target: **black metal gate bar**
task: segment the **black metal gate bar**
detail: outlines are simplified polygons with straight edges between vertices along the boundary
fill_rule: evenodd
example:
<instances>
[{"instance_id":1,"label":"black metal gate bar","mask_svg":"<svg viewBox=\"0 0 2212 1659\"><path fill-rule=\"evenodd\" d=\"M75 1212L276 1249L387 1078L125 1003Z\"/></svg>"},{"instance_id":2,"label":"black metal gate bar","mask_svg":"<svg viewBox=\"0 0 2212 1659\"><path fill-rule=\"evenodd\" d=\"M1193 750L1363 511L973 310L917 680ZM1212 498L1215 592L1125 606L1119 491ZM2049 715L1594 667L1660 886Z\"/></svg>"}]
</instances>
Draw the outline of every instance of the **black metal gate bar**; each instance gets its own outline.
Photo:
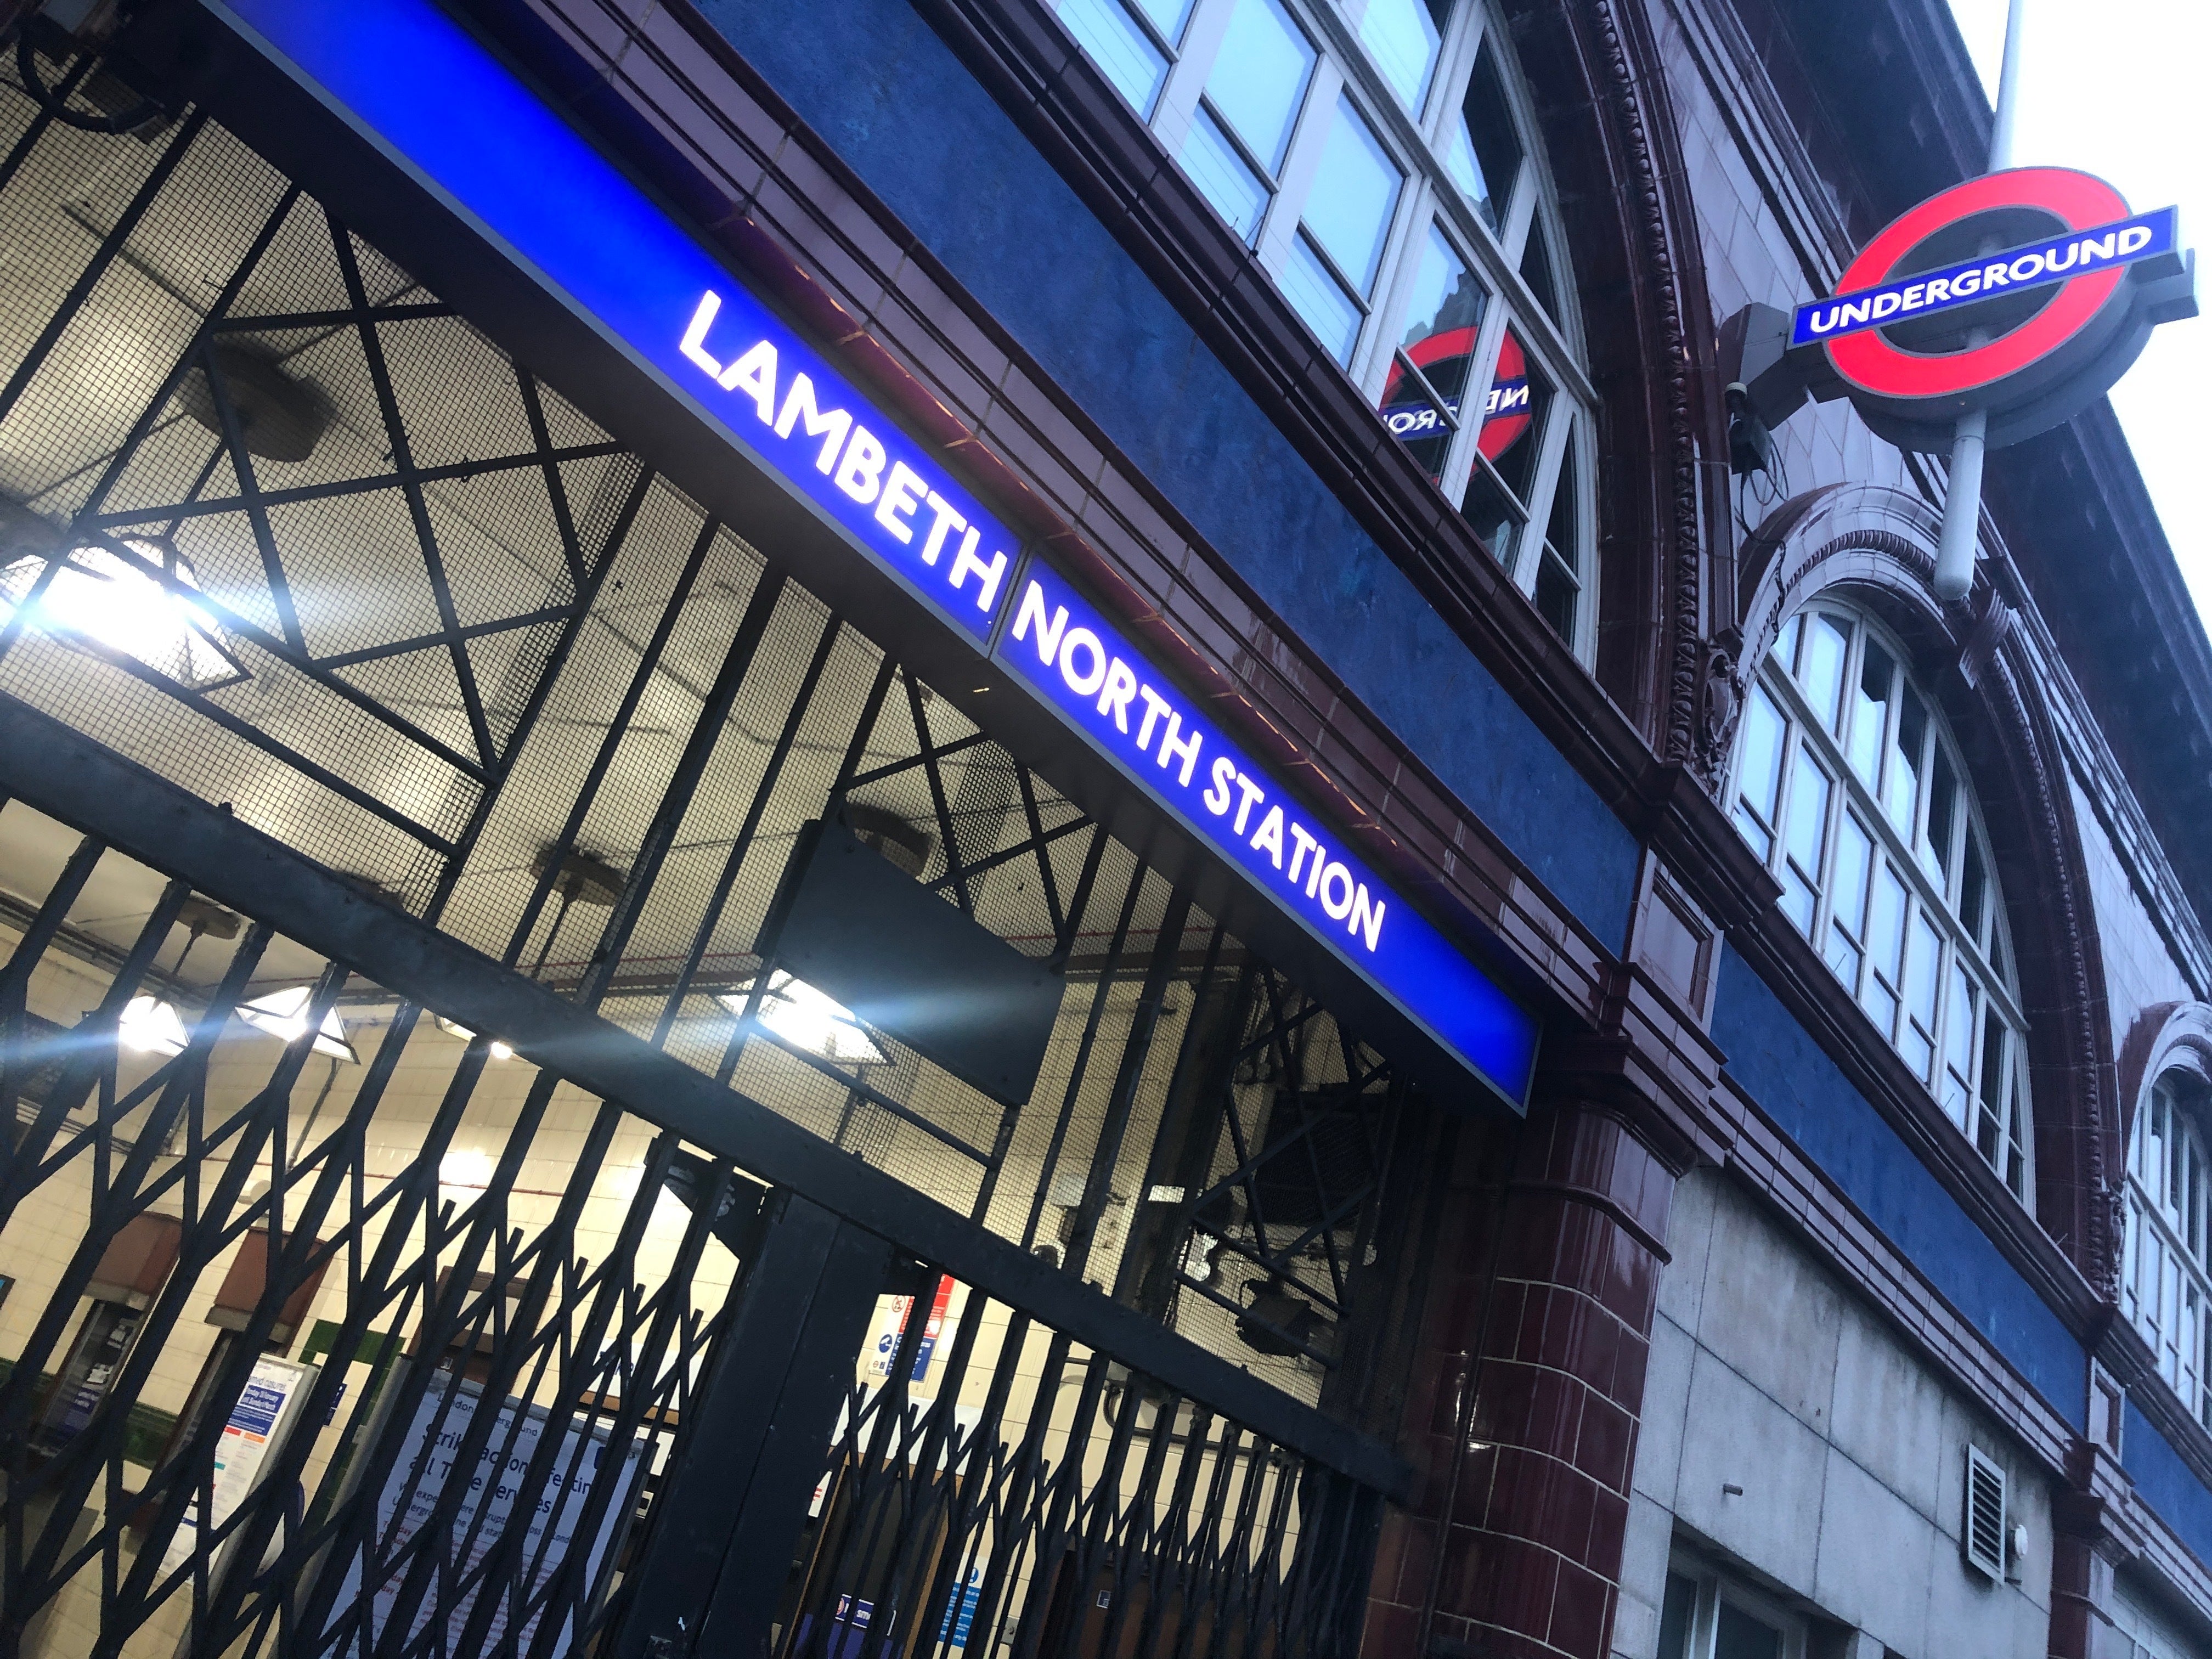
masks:
<instances>
[{"instance_id":1,"label":"black metal gate bar","mask_svg":"<svg viewBox=\"0 0 2212 1659\"><path fill-rule=\"evenodd\" d=\"M988 1285L1078 1340L1227 1412L1262 1435L1388 1494L1404 1492L1411 1473L1385 1445L1326 1417L1102 1295L901 1182L847 1155L776 1113L655 1050L641 1039L507 971L468 947L341 881L312 861L13 697L0 695L0 789L91 834L414 1000L441 1008L476 1031L498 1031L523 1054L775 1183L802 1193L966 1283Z\"/></svg>"}]
</instances>

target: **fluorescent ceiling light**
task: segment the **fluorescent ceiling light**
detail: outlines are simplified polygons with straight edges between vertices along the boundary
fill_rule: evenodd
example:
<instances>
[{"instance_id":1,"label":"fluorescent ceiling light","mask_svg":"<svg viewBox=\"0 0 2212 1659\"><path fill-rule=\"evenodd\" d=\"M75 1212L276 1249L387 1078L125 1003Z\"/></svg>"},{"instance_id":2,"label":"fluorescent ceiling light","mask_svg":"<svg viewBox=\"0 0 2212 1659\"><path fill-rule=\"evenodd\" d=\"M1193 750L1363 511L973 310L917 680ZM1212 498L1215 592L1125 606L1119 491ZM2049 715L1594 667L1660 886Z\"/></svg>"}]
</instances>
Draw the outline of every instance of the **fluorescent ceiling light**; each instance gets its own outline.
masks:
<instances>
[{"instance_id":1,"label":"fluorescent ceiling light","mask_svg":"<svg viewBox=\"0 0 2212 1659\"><path fill-rule=\"evenodd\" d=\"M126 655L190 689L203 690L242 680L246 672L228 647L212 613L198 599L201 590L190 564L182 554L160 543L134 538L122 543L132 558L100 545L80 546L61 562L25 621L65 641L103 653ZM26 602L46 568L46 559L31 555L0 568L0 623L13 617Z\"/></svg>"},{"instance_id":2,"label":"fluorescent ceiling light","mask_svg":"<svg viewBox=\"0 0 2212 1659\"><path fill-rule=\"evenodd\" d=\"M247 1024L289 1044L307 1031L312 987L301 985L256 999L238 1007L238 1017ZM315 1052L358 1064L358 1055L348 1039L335 1007L327 1012L312 1044Z\"/></svg>"},{"instance_id":3,"label":"fluorescent ceiling light","mask_svg":"<svg viewBox=\"0 0 2212 1659\"><path fill-rule=\"evenodd\" d=\"M465 1042L473 1041L476 1036L474 1031L445 1017L434 1015L434 1023L441 1030ZM495 1060L504 1060L513 1058L514 1051L510 1045L495 1039L489 1045L489 1054Z\"/></svg>"},{"instance_id":4,"label":"fluorescent ceiling light","mask_svg":"<svg viewBox=\"0 0 2212 1659\"><path fill-rule=\"evenodd\" d=\"M119 1016L118 1035L121 1044L138 1053L173 1056L182 1053L189 1042L189 1036L175 1008L169 1003L149 995L141 995L130 1000Z\"/></svg>"},{"instance_id":5,"label":"fluorescent ceiling light","mask_svg":"<svg viewBox=\"0 0 2212 1659\"><path fill-rule=\"evenodd\" d=\"M870 1038L850 1011L815 988L781 969L772 973L758 1012L760 1022L772 1032L798 1048L828 1059L861 1063L884 1063L886 1057ZM753 988L750 981L733 993L718 995L715 1000L741 1017Z\"/></svg>"},{"instance_id":6,"label":"fluorescent ceiling light","mask_svg":"<svg viewBox=\"0 0 2212 1659\"><path fill-rule=\"evenodd\" d=\"M460 1149L447 1152L440 1160L439 1180L441 1186L483 1189L488 1188L495 1166L490 1156L481 1150Z\"/></svg>"}]
</instances>

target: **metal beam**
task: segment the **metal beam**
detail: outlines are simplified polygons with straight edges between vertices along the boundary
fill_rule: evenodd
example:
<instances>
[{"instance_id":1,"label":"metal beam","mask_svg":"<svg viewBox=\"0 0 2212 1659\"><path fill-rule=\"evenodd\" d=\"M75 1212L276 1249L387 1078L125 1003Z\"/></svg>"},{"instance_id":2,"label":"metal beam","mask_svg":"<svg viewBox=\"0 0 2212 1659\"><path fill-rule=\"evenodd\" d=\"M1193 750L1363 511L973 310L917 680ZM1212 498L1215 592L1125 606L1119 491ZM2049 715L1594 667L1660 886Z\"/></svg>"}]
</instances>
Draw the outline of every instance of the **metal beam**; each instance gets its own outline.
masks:
<instances>
[{"instance_id":1,"label":"metal beam","mask_svg":"<svg viewBox=\"0 0 2212 1659\"><path fill-rule=\"evenodd\" d=\"M357 890L305 856L15 698L0 693L0 788L399 994L479 1031L495 1033L534 1062L776 1185L786 1187L1090 1346L1227 1414L1261 1435L1395 1498L1410 1490L1412 1472L1387 1446L1304 1405L802 1127L392 906Z\"/></svg>"}]
</instances>

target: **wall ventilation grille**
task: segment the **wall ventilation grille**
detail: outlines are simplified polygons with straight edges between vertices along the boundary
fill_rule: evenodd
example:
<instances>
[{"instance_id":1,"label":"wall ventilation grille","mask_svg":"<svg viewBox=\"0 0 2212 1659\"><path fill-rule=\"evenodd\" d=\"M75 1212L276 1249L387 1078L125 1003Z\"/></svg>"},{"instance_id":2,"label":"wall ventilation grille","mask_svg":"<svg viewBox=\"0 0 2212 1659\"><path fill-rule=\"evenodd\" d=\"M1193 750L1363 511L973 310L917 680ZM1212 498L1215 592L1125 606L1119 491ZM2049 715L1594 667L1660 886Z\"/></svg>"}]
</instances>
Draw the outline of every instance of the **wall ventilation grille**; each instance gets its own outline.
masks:
<instances>
[{"instance_id":1,"label":"wall ventilation grille","mask_svg":"<svg viewBox=\"0 0 2212 1659\"><path fill-rule=\"evenodd\" d=\"M1969 1565L1995 1580L2004 1578L2004 1553L2006 1532L2007 1477L2002 1467L1971 1444L1966 1452L1966 1510L1964 1522L1964 1553Z\"/></svg>"}]
</instances>

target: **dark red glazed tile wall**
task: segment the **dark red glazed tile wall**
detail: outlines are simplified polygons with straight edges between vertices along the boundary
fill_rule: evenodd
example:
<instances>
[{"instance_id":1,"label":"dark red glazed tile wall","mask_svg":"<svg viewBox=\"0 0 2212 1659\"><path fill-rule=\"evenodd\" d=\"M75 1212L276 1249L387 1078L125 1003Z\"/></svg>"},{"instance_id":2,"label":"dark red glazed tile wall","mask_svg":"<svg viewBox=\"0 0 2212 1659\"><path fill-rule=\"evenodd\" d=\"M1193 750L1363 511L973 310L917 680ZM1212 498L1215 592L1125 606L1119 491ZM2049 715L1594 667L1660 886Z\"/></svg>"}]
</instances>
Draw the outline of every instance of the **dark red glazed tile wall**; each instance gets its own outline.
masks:
<instances>
[{"instance_id":1,"label":"dark red glazed tile wall","mask_svg":"<svg viewBox=\"0 0 2212 1659\"><path fill-rule=\"evenodd\" d=\"M1431 1634L1485 1653L1603 1659L1616 1596L1660 1257L1650 1242L1663 1237L1674 1180L1666 1168L1618 1119L1573 1103L1545 1109L1521 1131L1502 1201L1481 1186L1474 1153L1455 1176L1454 1225L1438 1255L1455 1267L1432 1287L1420 1355L1407 1394L1404 1442L1422 1477L1405 1514L1396 1516L1375 1580L1366 1655L1413 1654L1422 1608L1434 1595Z\"/></svg>"}]
</instances>

